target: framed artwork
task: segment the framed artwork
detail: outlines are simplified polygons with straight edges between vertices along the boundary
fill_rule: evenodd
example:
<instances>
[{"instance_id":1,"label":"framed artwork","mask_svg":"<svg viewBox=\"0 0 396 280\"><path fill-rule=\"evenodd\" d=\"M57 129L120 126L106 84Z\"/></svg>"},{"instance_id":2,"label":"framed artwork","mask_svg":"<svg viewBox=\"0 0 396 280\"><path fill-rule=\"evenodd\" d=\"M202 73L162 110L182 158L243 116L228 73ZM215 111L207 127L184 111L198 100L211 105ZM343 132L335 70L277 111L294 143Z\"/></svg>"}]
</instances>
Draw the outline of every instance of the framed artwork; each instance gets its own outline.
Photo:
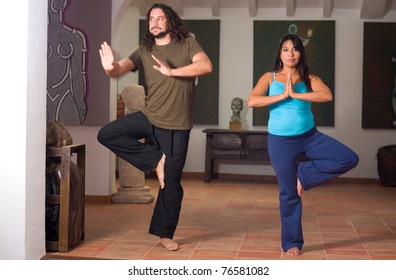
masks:
<instances>
[{"instance_id":1,"label":"framed artwork","mask_svg":"<svg viewBox=\"0 0 396 280\"><path fill-rule=\"evenodd\" d=\"M46 104L47 108L47 121L50 120L60 121L65 124L70 125L80 125L86 120L87 114L88 76L86 71L87 67L86 63L88 54L87 37L85 32L80 28L75 28L64 20L64 15L63 10L66 10L68 4L67 1L60 1L60 3L54 4L54 0L48 2L48 32L47 36L48 40L47 63L47 100Z\"/></svg>"},{"instance_id":2,"label":"framed artwork","mask_svg":"<svg viewBox=\"0 0 396 280\"><path fill-rule=\"evenodd\" d=\"M296 34L303 40L305 47L307 63L311 73L319 76L330 88L335 98L334 86L335 66L335 21L254 21L254 39L253 88L261 76L266 72L273 71L279 40L285 35L290 33ZM334 98L333 101L325 103L312 103L312 111L315 118L315 122L317 126L334 126ZM269 108L267 107L253 109L253 126L267 126L269 115Z\"/></svg>"},{"instance_id":3,"label":"framed artwork","mask_svg":"<svg viewBox=\"0 0 396 280\"><path fill-rule=\"evenodd\" d=\"M47 120L60 120L64 125L79 126L103 126L110 121L109 93L110 87L110 80L103 70L97 50L103 41L111 42L111 1L105 1L97 6L97 0L86 0L82 1L68 0L48 0L48 24L47 89L47 99L46 106Z\"/></svg>"},{"instance_id":4,"label":"framed artwork","mask_svg":"<svg viewBox=\"0 0 396 280\"><path fill-rule=\"evenodd\" d=\"M193 115L194 119L194 124L205 125L214 125L218 124L219 116L218 117L219 101L219 57L220 35L220 20L184 20L185 23L188 29L203 48L211 60L213 65L213 70L211 74L197 77L196 84L196 89L195 106ZM143 37L145 20L139 20L140 38ZM144 76L139 73L139 84L145 85Z\"/></svg>"},{"instance_id":5,"label":"framed artwork","mask_svg":"<svg viewBox=\"0 0 396 280\"><path fill-rule=\"evenodd\" d=\"M363 88L362 123L362 128L396 129L396 23L386 23L364 22L364 29L363 56Z\"/></svg>"}]
</instances>

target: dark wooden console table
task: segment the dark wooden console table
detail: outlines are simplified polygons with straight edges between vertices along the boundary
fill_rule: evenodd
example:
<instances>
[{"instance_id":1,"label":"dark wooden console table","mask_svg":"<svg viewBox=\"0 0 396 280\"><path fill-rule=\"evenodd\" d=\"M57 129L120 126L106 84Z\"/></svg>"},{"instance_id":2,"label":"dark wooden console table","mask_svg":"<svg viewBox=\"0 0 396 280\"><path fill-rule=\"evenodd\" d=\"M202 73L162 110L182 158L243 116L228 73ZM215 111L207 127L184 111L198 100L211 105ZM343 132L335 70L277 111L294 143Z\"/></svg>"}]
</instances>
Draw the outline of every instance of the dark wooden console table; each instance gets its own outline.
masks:
<instances>
[{"instance_id":1,"label":"dark wooden console table","mask_svg":"<svg viewBox=\"0 0 396 280\"><path fill-rule=\"evenodd\" d=\"M249 130L233 131L222 129L206 129L202 131L206 134L206 145L205 168L205 174L204 181L208 182L212 179L214 160L220 159L260 161L264 164L271 165L268 153L267 143L268 131L253 131Z\"/></svg>"}]
</instances>

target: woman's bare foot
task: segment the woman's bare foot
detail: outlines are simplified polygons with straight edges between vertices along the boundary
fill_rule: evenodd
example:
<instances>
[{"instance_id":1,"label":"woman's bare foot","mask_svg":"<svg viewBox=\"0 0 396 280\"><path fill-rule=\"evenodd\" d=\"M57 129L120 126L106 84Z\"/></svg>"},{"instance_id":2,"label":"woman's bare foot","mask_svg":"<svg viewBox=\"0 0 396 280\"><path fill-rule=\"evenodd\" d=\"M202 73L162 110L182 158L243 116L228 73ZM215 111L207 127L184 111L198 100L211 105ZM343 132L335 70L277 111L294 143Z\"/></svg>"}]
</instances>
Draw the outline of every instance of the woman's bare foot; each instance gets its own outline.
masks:
<instances>
[{"instance_id":1,"label":"woman's bare foot","mask_svg":"<svg viewBox=\"0 0 396 280\"><path fill-rule=\"evenodd\" d=\"M301 196L302 194L303 188L301 183L299 179L297 177L297 187L298 195Z\"/></svg>"},{"instance_id":2,"label":"woman's bare foot","mask_svg":"<svg viewBox=\"0 0 396 280\"><path fill-rule=\"evenodd\" d=\"M165 187L164 178L164 171L165 159L166 157L164 153L162 156L162 157L158 163L156 169L155 168L157 176L157 177L159 181L161 189L163 189Z\"/></svg>"},{"instance_id":3,"label":"woman's bare foot","mask_svg":"<svg viewBox=\"0 0 396 280\"><path fill-rule=\"evenodd\" d=\"M300 255L300 251L297 247L293 247L289 249L286 252L287 255L294 256L298 256Z\"/></svg>"},{"instance_id":4,"label":"woman's bare foot","mask_svg":"<svg viewBox=\"0 0 396 280\"><path fill-rule=\"evenodd\" d=\"M161 245L166 249L170 251L174 251L178 250L178 244L176 243L172 240L168 238L161 238L160 241Z\"/></svg>"}]
</instances>

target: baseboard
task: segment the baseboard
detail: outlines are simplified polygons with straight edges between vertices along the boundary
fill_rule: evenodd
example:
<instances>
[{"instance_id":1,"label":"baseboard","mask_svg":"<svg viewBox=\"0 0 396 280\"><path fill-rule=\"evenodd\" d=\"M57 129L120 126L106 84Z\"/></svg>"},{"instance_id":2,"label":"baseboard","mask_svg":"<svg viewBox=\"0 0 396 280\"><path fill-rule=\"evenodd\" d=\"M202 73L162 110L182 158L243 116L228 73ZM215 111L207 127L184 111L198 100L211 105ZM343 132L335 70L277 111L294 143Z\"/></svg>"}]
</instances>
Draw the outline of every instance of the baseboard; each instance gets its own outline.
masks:
<instances>
[{"instance_id":1,"label":"baseboard","mask_svg":"<svg viewBox=\"0 0 396 280\"><path fill-rule=\"evenodd\" d=\"M61 254L53 253L47 253L47 254L43 256L40 260L115 260L113 259L103 258L91 257L77 256L67 255L60 253Z\"/></svg>"},{"instance_id":2,"label":"baseboard","mask_svg":"<svg viewBox=\"0 0 396 280\"><path fill-rule=\"evenodd\" d=\"M218 173L214 173L212 177L212 181L233 181L248 182L271 183L277 183L277 179L275 175L260 175L238 174ZM342 183L363 184L380 184L380 180L375 178L358 178L342 177L338 177L330 181L333 183ZM204 172L183 172L183 178L194 179L202 179L203 181L204 176ZM155 172L154 174L150 174L147 178L156 178Z\"/></svg>"},{"instance_id":3,"label":"baseboard","mask_svg":"<svg viewBox=\"0 0 396 280\"><path fill-rule=\"evenodd\" d=\"M105 196L87 195L85 197L85 202L90 203L111 203L112 201L112 195Z\"/></svg>"},{"instance_id":4,"label":"baseboard","mask_svg":"<svg viewBox=\"0 0 396 280\"><path fill-rule=\"evenodd\" d=\"M214 173L212 177L212 182L220 181L229 182L241 182L243 183L250 182L268 184L276 184L277 180L276 176L272 175L260 175L238 174ZM381 184L380 180L375 178L355 178L339 177L329 181L332 183L364 184ZM112 195L104 196L99 196L85 195L85 201L91 203L112 203ZM204 176L204 172L183 172L183 179L192 179L203 180ZM156 178L156 173L152 173L145 176L151 179Z\"/></svg>"}]
</instances>

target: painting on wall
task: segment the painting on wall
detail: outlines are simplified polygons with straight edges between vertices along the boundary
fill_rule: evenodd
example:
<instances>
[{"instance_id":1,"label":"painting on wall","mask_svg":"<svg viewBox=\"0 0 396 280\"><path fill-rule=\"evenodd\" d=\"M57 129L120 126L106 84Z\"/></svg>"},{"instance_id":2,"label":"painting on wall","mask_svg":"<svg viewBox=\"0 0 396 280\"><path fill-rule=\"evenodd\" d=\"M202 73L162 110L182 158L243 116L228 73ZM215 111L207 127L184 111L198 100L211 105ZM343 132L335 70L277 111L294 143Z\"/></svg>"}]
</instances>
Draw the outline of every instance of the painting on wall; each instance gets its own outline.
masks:
<instances>
[{"instance_id":1,"label":"painting on wall","mask_svg":"<svg viewBox=\"0 0 396 280\"><path fill-rule=\"evenodd\" d=\"M87 40L85 33L81 30L73 27L64 21L64 16L68 3L66 0L60 1L48 0L48 41L47 64L47 120L58 120L68 125L79 125L85 122L87 111L86 99L88 92L88 87L87 83L88 77L86 72Z\"/></svg>"},{"instance_id":2,"label":"painting on wall","mask_svg":"<svg viewBox=\"0 0 396 280\"><path fill-rule=\"evenodd\" d=\"M47 30L48 40L47 65L47 120L59 120L66 125L87 126L102 126L108 123L111 119L109 102L110 98L110 79L103 70L98 52L102 41L111 42L111 1L104 1L99 6L96 0L86 0L82 1L72 0L48 0L48 26Z\"/></svg>"},{"instance_id":3,"label":"painting on wall","mask_svg":"<svg viewBox=\"0 0 396 280\"><path fill-rule=\"evenodd\" d=\"M334 126L334 100L336 97L334 90L335 62L335 21L254 21L254 43L253 86L257 83L258 79L266 72L273 70L275 62L279 39L289 33L298 35L303 41L306 52L307 63L311 73L319 76L330 88L334 96L333 101L325 103L312 103L312 111L315 117L315 122L317 126ZM253 109L253 126L267 126L269 115L269 108L267 107Z\"/></svg>"},{"instance_id":4,"label":"painting on wall","mask_svg":"<svg viewBox=\"0 0 396 280\"><path fill-rule=\"evenodd\" d=\"M219 115L219 64L220 29L220 20L184 20L185 23L188 29L203 48L211 60L213 65L213 70L211 74L202 76L196 78L196 92L194 114L194 124L205 125L218 125ZM141 39L144 33L144 28L145 20L140 20L139 24L140 34ZM144 76L139 72L139 84L145 85Z\"/></svg>"},{"instance_id":5,"label":"painting on wall","mask_svg":"<svg viewBox=\"0 0 396 280\"><path fill-rule=\"evenodd\" d=\"M386 23L364 22L364 29L363 58L363 95L362 118L362 128L396 129L396 23Z\"/></svg>"}]
</instances>

